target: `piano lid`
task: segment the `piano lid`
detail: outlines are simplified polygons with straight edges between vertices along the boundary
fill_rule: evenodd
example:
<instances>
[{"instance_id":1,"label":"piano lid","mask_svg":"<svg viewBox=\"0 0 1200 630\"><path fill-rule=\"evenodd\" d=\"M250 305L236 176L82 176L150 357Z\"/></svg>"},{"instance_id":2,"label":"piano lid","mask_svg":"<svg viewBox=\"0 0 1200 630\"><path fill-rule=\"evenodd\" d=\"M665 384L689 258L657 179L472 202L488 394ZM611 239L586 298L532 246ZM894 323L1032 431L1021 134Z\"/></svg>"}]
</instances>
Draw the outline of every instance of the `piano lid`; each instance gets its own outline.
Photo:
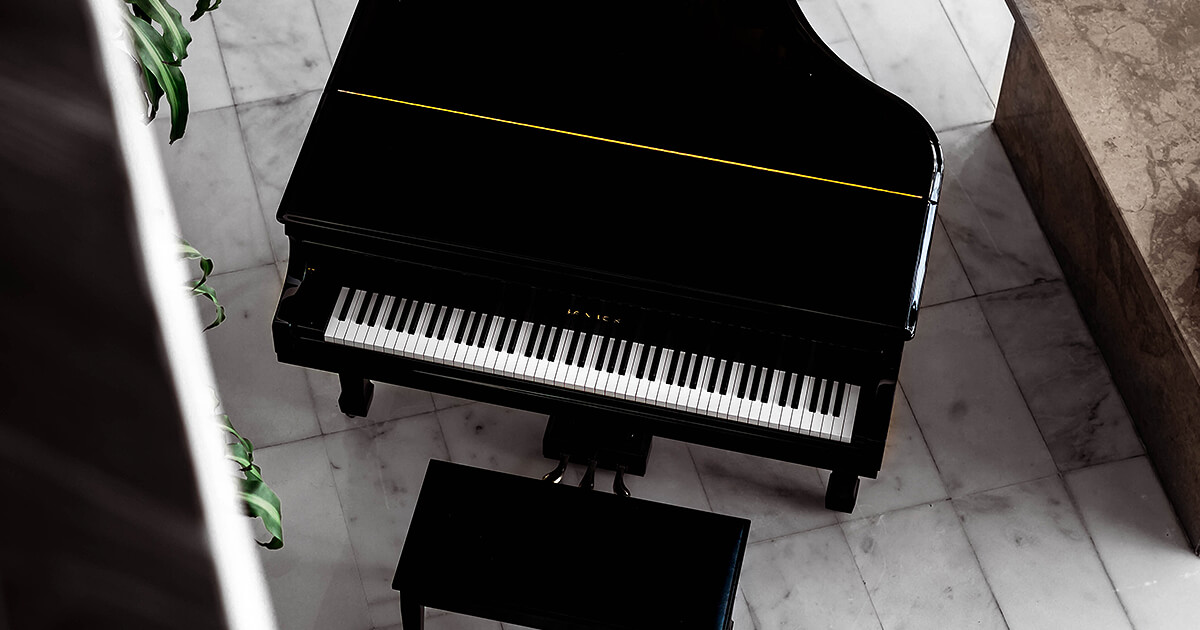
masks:
<instances>
[{"instance_id":1,"label":"piano lid","mask_svg":"<svg viewBox=\"0 0 1200 630\"><path fill-rule=\"evenodd\" d=\"M362 0L281 203L281 222L329 227L455 250L474 251L619 279L807 310L903 328L909 328L932 223L930 193L941 164L935 135L915 110L843 65L816 39L789 0L618 0L607 2L440 0Z\"/></svg>"}]
</instances>

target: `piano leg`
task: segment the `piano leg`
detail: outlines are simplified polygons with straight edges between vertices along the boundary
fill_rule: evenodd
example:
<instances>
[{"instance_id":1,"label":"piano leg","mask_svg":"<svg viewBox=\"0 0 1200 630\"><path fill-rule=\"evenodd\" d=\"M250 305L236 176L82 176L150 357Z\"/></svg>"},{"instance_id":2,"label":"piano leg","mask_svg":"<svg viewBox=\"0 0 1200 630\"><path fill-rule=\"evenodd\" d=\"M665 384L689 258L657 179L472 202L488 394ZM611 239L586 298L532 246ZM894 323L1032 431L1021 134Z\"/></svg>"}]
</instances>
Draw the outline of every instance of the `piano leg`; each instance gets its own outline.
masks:
<instances>
[{"instance_id":1,"label":"piano leg","mask_svg":"<svg viewBox=\"0 0 1200 630\"><path fill-rule=\"evenodd\" d=\"M406 598L404 593L400 593L400 611L403 630L422 630L424 627L424 618L425 614L424 606L413 601L411 596Z\"/></svg>"},{"instance_id":2,"label":"piano leg","mask_svg":"<svg viewBox=\"0 0 1200 630\"><path fill-rule=\"evenodd\" d=\"M853 511L856 501L860 480L857 475L841 471L831 471L828 482L825 503L826 509L849 513Z\"/></svg>"},{"instance_id":3,"label":"piano leg","mask_svg":"<svg viewBox=\"0 0 1200 630\"><path fill-rule=\"evenodd\" d=\"M366 417L373 398L373 384L362 377L340 373L339 377L342 392L338 400L340 410L349 417Z\"/></svg>"}]
</instances>

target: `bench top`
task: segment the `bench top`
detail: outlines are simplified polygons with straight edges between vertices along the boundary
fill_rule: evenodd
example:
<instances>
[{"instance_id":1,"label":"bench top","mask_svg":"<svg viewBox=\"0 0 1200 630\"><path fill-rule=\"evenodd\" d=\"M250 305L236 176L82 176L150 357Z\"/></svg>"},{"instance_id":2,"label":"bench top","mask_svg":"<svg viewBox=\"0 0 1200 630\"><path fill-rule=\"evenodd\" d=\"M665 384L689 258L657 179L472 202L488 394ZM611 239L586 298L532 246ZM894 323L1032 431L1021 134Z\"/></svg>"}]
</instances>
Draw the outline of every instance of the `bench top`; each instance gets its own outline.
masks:
<instances>
[{"instance_id":1,"label":"bench top","mask_svg":"<svg viewBox=\"0 0 1200 630\"><path fill-rule=\"evenodd\" d=\"M426 606L541 628L727 628L750 525L749 520L439 461L430 461L392 585L404 597L410 594Z\"/></svg>"}]
</instances>

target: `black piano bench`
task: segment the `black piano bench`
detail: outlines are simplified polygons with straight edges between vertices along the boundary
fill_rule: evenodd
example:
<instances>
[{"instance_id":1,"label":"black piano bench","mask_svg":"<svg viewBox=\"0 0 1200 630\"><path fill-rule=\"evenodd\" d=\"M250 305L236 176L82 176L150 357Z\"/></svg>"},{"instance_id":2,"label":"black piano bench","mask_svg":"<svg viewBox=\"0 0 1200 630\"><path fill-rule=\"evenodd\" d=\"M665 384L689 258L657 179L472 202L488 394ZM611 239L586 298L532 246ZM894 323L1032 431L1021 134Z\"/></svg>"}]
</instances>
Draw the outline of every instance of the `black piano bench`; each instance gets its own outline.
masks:
<instances>
[{"instance_id":1,"label":"black piano bench","mask_svg":"<svg viewBox=\"0 0 1200 630\"><path fill-rule=\"evenodd\" d=\"M546 630L653 629L732 630L732 610L750 525L749 520L445 462L430 460L392 585L399 593L403 630L423 629L424 606Z\"/></svg>"}]
</instances>

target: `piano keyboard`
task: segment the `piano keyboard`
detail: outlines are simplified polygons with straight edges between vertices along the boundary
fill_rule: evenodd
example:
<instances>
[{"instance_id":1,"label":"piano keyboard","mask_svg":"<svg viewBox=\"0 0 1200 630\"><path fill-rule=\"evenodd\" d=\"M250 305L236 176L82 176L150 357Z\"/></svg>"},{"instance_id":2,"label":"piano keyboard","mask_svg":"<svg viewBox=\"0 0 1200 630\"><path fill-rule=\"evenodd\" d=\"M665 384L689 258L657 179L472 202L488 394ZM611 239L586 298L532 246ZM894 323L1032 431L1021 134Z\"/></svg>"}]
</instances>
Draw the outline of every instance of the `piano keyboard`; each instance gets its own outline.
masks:
<instances>
[{"instance_id":1,"label":"piano keyboard","mask_svg":"<svg viewBox=\"0 0 1200 630\"><path fill-rule=\"evenodd\" d=\"M850 443L860 388L856 385L580 331L343 287L327 324L323 339L334 343L572 389L588 393Z\"/></svg>"}]
</instances>

